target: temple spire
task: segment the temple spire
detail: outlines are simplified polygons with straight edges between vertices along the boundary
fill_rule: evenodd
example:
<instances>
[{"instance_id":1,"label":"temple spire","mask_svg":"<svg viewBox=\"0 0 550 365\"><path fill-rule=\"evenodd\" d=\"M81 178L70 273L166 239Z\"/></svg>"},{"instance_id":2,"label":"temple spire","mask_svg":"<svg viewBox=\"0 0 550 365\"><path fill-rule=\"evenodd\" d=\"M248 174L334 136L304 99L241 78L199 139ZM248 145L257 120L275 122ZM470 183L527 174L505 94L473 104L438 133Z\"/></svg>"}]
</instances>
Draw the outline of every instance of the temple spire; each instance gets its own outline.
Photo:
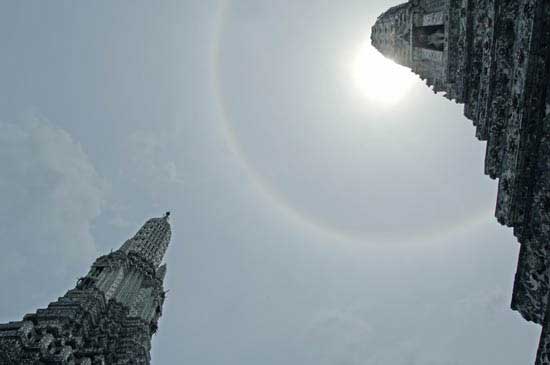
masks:
<instances>
[{"instance_id":1,"label":"temple spire","mask_svg":"<svg viewBox=\"0 0 550 365\"><path fill-rule=\"evenodd\" d=\"M161 263L169 243L171 235L171 229L169 221L170 212L166 212L163 217L149 219L138 231L133 237L125 242L120 249L122 251L126 253L134 252L139 253L146 259L150 261L157 268Z\"/></svg>"},{"instance_id":2,"label":"temple spire","mask_svg":"<svg viewBox=\"0 0 550 365\"><path fill-rule=\"evenodd\" d=\"M79 279L76 286L46 308L27 315L20 321L0 325L0 365L15 364L150 364L151 338L157 330L166 294L162 283L166 274L166 264L159 267L167 248L171 233L167 215L150 219L118 250L99 257L93 264L87 275Z\"/></svg>"}]
</instances>

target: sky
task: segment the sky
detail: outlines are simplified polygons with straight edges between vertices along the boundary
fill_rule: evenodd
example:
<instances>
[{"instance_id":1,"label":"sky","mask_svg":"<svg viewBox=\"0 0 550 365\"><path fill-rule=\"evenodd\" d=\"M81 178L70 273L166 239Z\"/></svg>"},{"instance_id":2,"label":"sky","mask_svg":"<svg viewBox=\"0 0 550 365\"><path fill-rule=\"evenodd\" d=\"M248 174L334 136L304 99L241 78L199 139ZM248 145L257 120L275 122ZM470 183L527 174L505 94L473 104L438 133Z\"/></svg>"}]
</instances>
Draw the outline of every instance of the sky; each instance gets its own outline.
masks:
<instances>
[{"instance_id":1,"label":"sky","mask_svg":"<svg viewBox=\"0 0 550 365\"><path fill-rule=\"evenodd\" d=\"M240 365L254 364L349 365L447 365L526 364L534 362L540 329L509 309L519 245L510 231L493 220L497 184L482 174L485 145L475 139L472 123L462 116L462 107L434 94L417 78L389 61L381 62L368 46L370 29L379 14L398 2L390 0L307 1L303 0L64 1L8 0L0 2L0 162L3 169L0 179L0 322L14 321L65 294L87 270L96 257L117 248L149 218L171 210L172 239L166 258L168 270L165 286L169 291L152 350L153 364Z\"/></svg>"}]
</instances>

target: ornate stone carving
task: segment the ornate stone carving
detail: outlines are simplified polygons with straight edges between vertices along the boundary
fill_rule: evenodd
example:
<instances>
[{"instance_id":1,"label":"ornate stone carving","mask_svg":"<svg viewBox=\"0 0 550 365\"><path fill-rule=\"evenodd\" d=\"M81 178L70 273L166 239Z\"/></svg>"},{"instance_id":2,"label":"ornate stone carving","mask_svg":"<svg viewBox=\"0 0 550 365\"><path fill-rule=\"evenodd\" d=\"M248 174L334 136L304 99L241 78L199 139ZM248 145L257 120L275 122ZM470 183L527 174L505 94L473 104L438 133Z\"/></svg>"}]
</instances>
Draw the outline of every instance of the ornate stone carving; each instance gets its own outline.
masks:
<instances>
[{"instance_id":1,"label":"ornate stone carving","mask_svg":"<svg viewBox=\"0 0 550 365\"><path fill-rule=\"evenodd\" d=\"M382 53L414 71L436 92L445 92L444 97L465 104L464 115L473 121L478 139L487 141L485 171L491 178L500 180L495 215L501 224L514 228L514 233L521 245L512 303L512 308L520 312L525 319L541 324L543 328L536 364L550 364L550 319L548 301L550 286L550 121L550 109L550 2L541 0L413 0L390 9L379 17L372 30L372 43ZM433 38L436 23L445 34L442 46L435 47ZM399 40L408 38L397 36L407 28L411 29L410 42ZM430 52L442 48L442 57L433 57Z\"/></svg>"},{"instance_id":2,"label":"ornate stone carving","mask_svg":"<svg viewBox=\"0 0 550 365\"><path fill-rule=\"evenodd\" d=\"M89 365L112 364L150 364L151 336L157 331L165 296L163 281L166 271L166 265L159 266L168 246L171 232L167 214L161 218L154 218L146 222L134 237L126 242L120 249L97 259L86 276L78 280L75 289L70 290L61 298L33 314L26 315L22 321L0 324L0 364L70 364Z\"/></svg>"}]
</instances>

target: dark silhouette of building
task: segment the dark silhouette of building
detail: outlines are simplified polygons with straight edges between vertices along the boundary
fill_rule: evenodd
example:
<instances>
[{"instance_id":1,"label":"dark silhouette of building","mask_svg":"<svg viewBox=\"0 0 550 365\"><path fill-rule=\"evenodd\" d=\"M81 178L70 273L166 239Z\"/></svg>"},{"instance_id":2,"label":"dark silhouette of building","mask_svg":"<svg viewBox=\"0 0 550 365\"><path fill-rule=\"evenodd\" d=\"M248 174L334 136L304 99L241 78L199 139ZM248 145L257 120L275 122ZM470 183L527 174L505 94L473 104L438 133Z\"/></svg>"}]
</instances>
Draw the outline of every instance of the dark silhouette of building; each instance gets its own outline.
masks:
<instances>
[{"instance_id":1,"label":"dark silhouette of building","mask_svg":"<svg viewBox=\"0 0 550 365\"><path fill-rule=\"evenodd\" d=\"M491 178L499 180L496 216L500 223L514 228L514 233L521 245L511 308L520 312L525 319L541 324L543 328L536 363L540 365L550 363L550 315L548 303L549 286L550 232L550 80L550 2L546 0L412 0L404 4L391 8L380 16L372 29L372 43L381 53L417 73L436 92L443 92L445 97L464 104L464 114L476 125L476 137L487 142L485 171Z\"/></svg>"},{"instance_id":2,"label":"dark silhouette of building","mask_svg":"<svg viewBox=\"0 0 550 365\"><path fill-rule=\"evenodd\" d=\"M150 364L151 337L156 331L165 296L163 282L166 272L166 265L159 266L167 249L171 235L168 212L164 217L149 219L135 235L124 243L120 249L97 259L86 276L79 279L75 287L45 309L39 309L36 313L26 315L23 320L0 325L0 364L145 364Z\"/></svg>"}]
</instances>

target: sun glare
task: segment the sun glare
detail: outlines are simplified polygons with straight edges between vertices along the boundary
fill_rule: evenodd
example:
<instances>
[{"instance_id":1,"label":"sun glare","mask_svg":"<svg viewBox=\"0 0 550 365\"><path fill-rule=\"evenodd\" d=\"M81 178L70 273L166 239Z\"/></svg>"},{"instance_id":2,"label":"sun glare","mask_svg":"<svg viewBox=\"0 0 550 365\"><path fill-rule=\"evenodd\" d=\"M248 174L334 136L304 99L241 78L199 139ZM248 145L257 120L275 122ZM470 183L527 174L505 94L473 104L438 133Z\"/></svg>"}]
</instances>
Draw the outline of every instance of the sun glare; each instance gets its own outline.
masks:
<instances>
[{"instance_id":1,"label":"sun glare","mask_svg":"<svg viewBox=\"0 0 550 365\"><path fill-rule=\"evenodd\" d=\"M367 43L360 46L354 56L350 72L353 83L357 91L364 97L370 101L379 105L391 106L397 103L403 99L411 89L417 78L410 70L384 57L375 49Z\"/></svg>"}]
</instances>

